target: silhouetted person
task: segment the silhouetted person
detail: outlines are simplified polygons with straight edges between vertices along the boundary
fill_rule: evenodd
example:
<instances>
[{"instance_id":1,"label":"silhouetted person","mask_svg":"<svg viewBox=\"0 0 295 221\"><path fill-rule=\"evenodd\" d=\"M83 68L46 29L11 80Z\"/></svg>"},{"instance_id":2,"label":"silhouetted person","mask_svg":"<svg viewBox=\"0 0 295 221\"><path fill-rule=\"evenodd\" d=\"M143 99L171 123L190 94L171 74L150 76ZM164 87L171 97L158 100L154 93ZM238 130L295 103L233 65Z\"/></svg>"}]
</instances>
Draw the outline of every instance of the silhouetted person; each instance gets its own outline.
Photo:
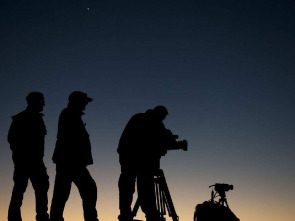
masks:
<instances>
[{"instance_id":1,"label":"silhouetted person","mask_svg":"<svg viewBox=\"0 0 295 221\"><path fill-rule=\"evenodd\" d=\"M35 191L36 205L36 221L48 221L48 201L47 194L49 187L49 178L43 161L44 151L44 140L46 133L46 128L42 117L43 117L42 111L45 104L43 94L39 92L31 92L26 98L28 106L25 110L12 117L13 121L10 127L8 135L8 140L12 152L12 156L14 164L14 176L13 174L14 185L8 213L8 221L22 221L21 212L22 200L28 184L29 178Z\"/></svg>"},{"instance_id":2,"label":"silhouetted person","mask_svg":"<svg viewBox=\"0 0 295 221\"><path fill-rule=\"evenodd\" d=\"M158 221L160 217L156 207L156 202L154 188L154 174L159 168L160 158L166 151L165 146L167 131L162 121L165 119L168 114L167 109L163 106L156 106L153 110L149 109L144 113L137 114L132 117L127 124L121 136L118 147L119 158L121 166L121 173L118 184L119 190L119 206L120 210L119 221L131 221L133 216L131 211L131 207L134 191L135 193L135 183L137 178L138 199L142 210L145 213L147 221Z\"/></svg>"},{"instance_id":3,"label":"silhouetted person","mask_svg":"<svg viewBox=\"0 0 295 221\"><path fill-rule=\"evenodd\" d=\"M96 204L97 198L97 189L96 184L86 167L91 164L93 164L89 135L85 128L85 124L82 120L83 110L85 110L87 104L93 100L89 98L85 92L75 91L70 94L68 106L60 114L58 126L57 140L55 149L52 160L56 165L56 175L53 196L51 207L50 216L50 221L63 221L63 213L66 202L70 194L71 186L72 182L78 187L83 203L84 217L85 221L98 221L97 216Z\"/></svg>"}]
</instances>

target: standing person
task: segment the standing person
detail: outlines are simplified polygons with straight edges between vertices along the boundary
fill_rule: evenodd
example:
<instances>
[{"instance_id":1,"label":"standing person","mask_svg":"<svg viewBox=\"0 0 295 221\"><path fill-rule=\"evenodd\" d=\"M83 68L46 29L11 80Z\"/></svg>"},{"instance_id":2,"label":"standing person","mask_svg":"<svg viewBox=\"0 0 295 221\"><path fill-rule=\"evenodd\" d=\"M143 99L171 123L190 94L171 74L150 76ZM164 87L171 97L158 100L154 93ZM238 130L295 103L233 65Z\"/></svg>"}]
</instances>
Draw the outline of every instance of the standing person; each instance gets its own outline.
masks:
<instances>
[{"instance_id":1,"label":"standing person","mask_svg":"<svg viewBox=\"0 0 295 221\"><path fill-rule=\"evenodd\" d=\"M83 203L84 217L85 221L98 221L97 216L96 204L97 198L97 188L95 182L88 171L87 166L93 164L89 135L82 120L82 116L87 104L94 99L88 97L87 94L80 91L75 91L70 94L68 106L60 114L58 126L57 140L55 149L52 160L56 165L56 172L55 183L51 207L50 216L50 221L63 221L63 213L66 202L70 194L71 186L72 182L78 187Z\"/></svg>"},{"instance_id":2,"label":"standing person","mask_svg":"<svg viewBox=\"0 0 295 221\"><path fill-rule=\"evenodd\" d=\"M154 173L159 169L160 157L166 153L165 145L168 132L162 121L165 119L168 114L167 109L163 106L156 106L153 110L149 109L144 113L135 114L128 122L121 136L117 150L121 167L121 173L118 184L119 190L119 208L120 210L119 221L133 221L133 216L131 210L131 206L135 189L135 183L137 179L138 198L142 211L145 213L147 221L156 221L160 220L160 216L157 210L154 189Z\"/></svg>"},{"instance_id":3,"label":"standing person","mask_svg":"<svg viewBox=\"0 0 295 221\"><path fill-rule=\"evenodd\" d=\"M28 180L30 180L35 191L36 207L36 221L49 221L48 210L48 201L47 194L49 187L49 178L43 161L44 151L44 141L46 133L46 128L43 120L43 116L42 112L45 105L43 93L37 92L31 92L26 98L28 106L25 110L12 117L13 120L8 133L8 140L12 153L12 157L14 164L14 176L13 174L14 185L8 213L8 221L22 221L21 212L22 200L28 184Z\"/></svg>"}]
</instances>

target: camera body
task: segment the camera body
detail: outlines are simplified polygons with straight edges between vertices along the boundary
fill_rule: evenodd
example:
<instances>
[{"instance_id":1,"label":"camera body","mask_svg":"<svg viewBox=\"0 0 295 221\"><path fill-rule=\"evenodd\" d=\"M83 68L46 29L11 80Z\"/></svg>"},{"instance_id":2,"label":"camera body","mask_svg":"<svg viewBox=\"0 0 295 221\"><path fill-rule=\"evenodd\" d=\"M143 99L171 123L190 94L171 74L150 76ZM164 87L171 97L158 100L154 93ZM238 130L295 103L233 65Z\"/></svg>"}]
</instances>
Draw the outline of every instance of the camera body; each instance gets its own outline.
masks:
<instances>
[{"instance_id":1,"label":"camera body","mask_svg":"<svg viewBox=\"0 0 295 221\"><path fill-rule=\"evenodd\" d=\"M177 140L179 136L178 135L174 135L169 129L166 129L165 136L165 144L166 150L177 150L181 149L185 151L189 150L188 149L188 144L187 140L181 140L179 141Z\"/></svg>"},{"instance_id":2,"label":"camera body","mask_svg":"<svg viewBox=\"0 0 295 221\"><path fill-rule=\"evenodd\" d=\"M233 188L233 185L226 184L222 183L217 183L214 185L211 186L215 186L215 191L220 193L221 192L227 192L225 191L233 190L234 186Z\"/></svg>"},{"instance_id":3,"label":"camera body","mask_svg":"<svg viewBox=\"0 0 295 221\"><path fill-rule=\"evenodd\" d=\"M175 141L175 143L167 148L167 150L177 150L182 149L180 150L187 151L188 149L188 145L187 140L183 140L179 141Z\"/></svg>"}]
</instances>

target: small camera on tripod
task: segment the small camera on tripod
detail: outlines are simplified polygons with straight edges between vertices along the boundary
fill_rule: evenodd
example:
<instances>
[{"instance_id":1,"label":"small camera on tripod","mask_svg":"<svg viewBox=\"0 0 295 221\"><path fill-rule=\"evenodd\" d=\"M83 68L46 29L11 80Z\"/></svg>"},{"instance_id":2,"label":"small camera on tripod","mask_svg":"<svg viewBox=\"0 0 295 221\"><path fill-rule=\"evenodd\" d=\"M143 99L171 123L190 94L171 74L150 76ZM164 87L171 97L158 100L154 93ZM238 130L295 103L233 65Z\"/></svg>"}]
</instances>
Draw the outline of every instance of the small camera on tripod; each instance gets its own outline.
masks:
<instances>
[{"instance_id":1,"label":"small camera on tripod","mask_svg":"<svg viewBox=\"0 0 295 221\"><path fill-rule=\"evenodd\" d=\"M211 195L211 199L202 203L203 204L198 204L195 209L194 216L194 221L206 221L219 220L234 221L238 221L240 220L231 210L228 205L227 201L226 192L230 190L233 190L233 185L226 184L222 183L217 183L208 187L210 188L212 187ZM218 196L219 200L215 200ZM214 191L213 189L214 186Z\"/></svg>"},{"instance_id":2,"label":"small camera on tripod","mask_svg":"<svg viewBox=\"0 0 295 221\"><path fill-rule=\"evenodd\" d=\"M209 186L209 188L214 186L215 191L219 193L221 192L225 192L231 190L235 189L234 188L234 186L232 185L220 183L216 183L216 184Z\"/></svg>"}]
</instances>

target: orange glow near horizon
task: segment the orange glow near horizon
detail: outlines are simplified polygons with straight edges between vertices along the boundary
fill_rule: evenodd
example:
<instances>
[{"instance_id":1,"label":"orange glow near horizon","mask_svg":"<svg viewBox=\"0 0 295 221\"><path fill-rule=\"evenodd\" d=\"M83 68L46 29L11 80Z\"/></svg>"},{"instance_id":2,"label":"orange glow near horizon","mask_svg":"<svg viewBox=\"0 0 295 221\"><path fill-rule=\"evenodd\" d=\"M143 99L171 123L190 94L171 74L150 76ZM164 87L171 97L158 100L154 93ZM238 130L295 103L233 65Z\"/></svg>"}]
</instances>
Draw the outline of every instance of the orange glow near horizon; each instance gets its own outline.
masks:
<instances>
[{"instance_id":1,"label":"orange glow near horizon","mask_svg":"<svg viewBox=\"0 0 295 221\"><path fill-rule=\"evenodd\" d=\"M294 200L291 195L279 198L278 196L283 193L274 193L273 195L269 195L255 191L251 192L248 194L243 193L243 186L241 185L236 187L233 191L227 194L230 207L240 220L263 221L275 221L279 220L290 221L294 221L294 216L291 212L294 208ZM207 186L203 186L203 191L201 191L201 182L194 185L190 183L180 182L177 177L169 177L167 180L176 210L180 221L192 221L195 207L196 205L210 199L210 190ZM112 221L116 220L119 212L118 207L118 195L117 184L114 175L113 180L108 180L111 184L102 181L102 179L97 179L98 193L97 209L100 221ZM80 221L84 220L81 199L78 191L74 184L72 186L72 190L64 212L64 219L70 221ZM23 201L22 212L23 221L35 220L35 205L34 193L31 184L29 185ZM11 185L6 192L2 192L0 208L1 212L0 216L0 220L6 220L8 206L10 198L12 186L12 181ZM144 220L144 215L139 209L137 219ZM49 207L50 205L53 184L48 193L49 199ZM167 221L172 219L166 215ZM51 179L51 185L54 182Z\"/></svg>"},{"instance_id":2,"label":"orange glow near horizon","mask_svg":"<svg viewBox=\"0 0 295 221\"><path fill-rule=\"evenodd\" d=\"M278 207L274 205L260 204L260 206L254 206L251 208L242 208L243 204L238 202L234 205L231 200L232 204L231 208L240 219L241 220L264 221L278 221L276 220L293 221L294 219L294 215L291 211L295 208L291 205L286 207ZM71 193L71 197L67 203L64 213L65 220L74 221L80 221L84 220L83 216L83 212L80 198L74 195L79 195L77 189ZM115 203L113 202L117 199L111 200L105 200L104 203L98 200L97 207L99 215L99 220L104 221L110 221L117 220L118 212L117 206L117 202ZM182 202L173 200L176 202L174 202L180 221L192 221L193 217L194 209L195 205L188 205L189 203ZM23 205L22 209L22 213L23 221L35 220L34 203L34 199L26 194L26 198ZM5 213L7 204L1 204L0 208L1 212L1 220L7 220ZM140 220L144 220L144 216L140 210L136 218ZM171 217L166 216L167 221L171 220Z\"/></svg>"}]
</instances>

